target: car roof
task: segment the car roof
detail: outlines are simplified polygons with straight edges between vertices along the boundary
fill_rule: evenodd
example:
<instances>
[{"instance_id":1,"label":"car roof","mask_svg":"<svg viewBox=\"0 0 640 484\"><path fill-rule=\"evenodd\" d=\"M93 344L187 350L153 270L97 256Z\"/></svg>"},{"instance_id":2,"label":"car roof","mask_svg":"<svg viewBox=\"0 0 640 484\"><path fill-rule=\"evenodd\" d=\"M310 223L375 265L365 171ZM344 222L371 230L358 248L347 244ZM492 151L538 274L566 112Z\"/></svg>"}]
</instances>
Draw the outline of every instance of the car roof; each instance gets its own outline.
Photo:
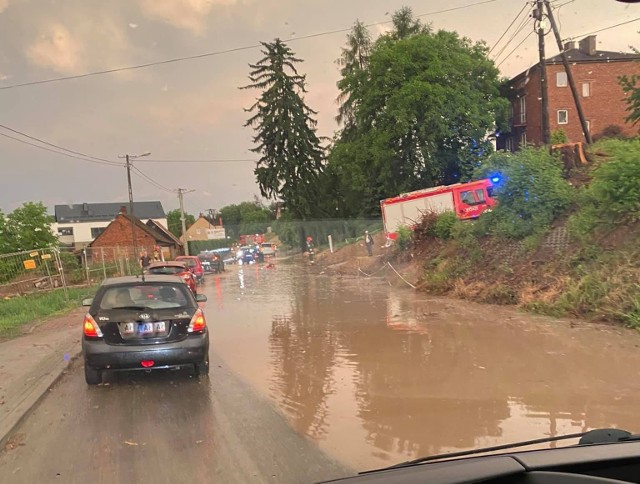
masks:
<instances>
[{"instance_id":1,"label":"car roof","mask_svg":"<svg viewBox=\"0 0 640 484\"><path fill-rule=\"evenodd\" d=\"M199 258L197 256L193 256L189 255L190 256L180 256L176 257L176 260L191 259L195 259Z\"/></svg>"},{"instance_id":2,"label":"car roof","mask_svg":"<svg viewBox=\"0 0 640 484\"><path fill-rule=\"evenodd\" d=\"M164 267L179 267L186 268L186 266L184 262L178 261L167 261L163 262L155 262L150 264L147 268Z\"/></svg>"},{"instance_id":3,"label":"car roof","mask_svg":"<svg viewBox=\"0 0 640 484\"><path fill-rule=\"evenodd\" d=\"M143 276L127 276L108 278L103 281L102 286L134 285L138 285L146 283L158 283L162 282L167 283L175 283L184 284L181 278L173 275L145 275Z\"/></svg>"}]
</instances>

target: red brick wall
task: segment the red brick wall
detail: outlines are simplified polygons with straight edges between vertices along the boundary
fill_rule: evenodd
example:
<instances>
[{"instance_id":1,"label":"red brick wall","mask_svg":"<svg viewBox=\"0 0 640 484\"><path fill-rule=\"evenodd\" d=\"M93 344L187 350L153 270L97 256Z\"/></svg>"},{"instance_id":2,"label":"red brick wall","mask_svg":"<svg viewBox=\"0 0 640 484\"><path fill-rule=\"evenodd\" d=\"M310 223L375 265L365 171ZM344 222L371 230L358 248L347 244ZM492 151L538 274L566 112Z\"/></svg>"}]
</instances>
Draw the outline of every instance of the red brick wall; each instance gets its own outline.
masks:
<instances>
[{"instance_id":1,"label":"red brick wall","mask_svg":"<svg viewBox=\"0 0 640 484\"><path fill-rule=\"evenodd\" d=\"M620 125L628 136L638 134L638 129L625 122L625 118L628 114L626 110L625 94L618 83L619 76L640 72L637 62L625 62L578 64L572 65L571 69L586 119L590 121L590 129L592 136L596 135L609 125ZM584 140L579 119L570 87L557 87L556 73L564 71L564 65L547 65L547 71L549 79L549 113L551 130L562 128L568 136L569 140L575 142ZM568 109L568 124L558 125L557 109ZM590 93L589 97L583 97L582 83L590 83Z\"/></svg>"},{"instance_id":2,"label":"red brick wall","mask_svg":"<svg viewBox=\"0 0 640 484\"><path fill-rule=\"evenodd\" d=\"M131 227L131 222L120 214L91 245L95 253L99 248L124 247L129 248L133 246L133 239ZM135 229L137 246L139 251L147 250L150 255L152 255L155 242L154 238L136 225ZM113 252L114 251L105 251L105 257Z\"/></svg>"}]
</instances>

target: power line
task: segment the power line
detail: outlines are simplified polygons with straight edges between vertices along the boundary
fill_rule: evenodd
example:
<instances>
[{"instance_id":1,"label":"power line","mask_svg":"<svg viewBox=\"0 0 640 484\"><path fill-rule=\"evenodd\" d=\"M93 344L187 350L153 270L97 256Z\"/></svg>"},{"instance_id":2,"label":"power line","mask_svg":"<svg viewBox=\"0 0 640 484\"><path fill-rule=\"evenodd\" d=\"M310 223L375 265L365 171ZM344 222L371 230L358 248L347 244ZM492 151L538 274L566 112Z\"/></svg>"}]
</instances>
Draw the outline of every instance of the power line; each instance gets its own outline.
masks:
<instances>
[{"instance_id":1,"label":"power line","mask_svg":"<svg viewBox=\"0 0 640 484\"><path fill-rule=\"evenodd\" d=\"M494 61L497 61L498 59L515 39L524 29L527 25L529 19L529 15L525 15L522 19L520 23L515 31L508 40L494 57Z\"/></svg>"},{"instance_id":2,"label":"power line","mask_svg":"<svg viewBox=\"0 0 640 484\"><path fill-rule=\"evenodd\" d=\"M44 84L68 80L78 79L95 76L145 68L155 66L175 63L189 60L193 60L260 48L263 45L259 43L250 45L193 55L179 57L141 64L108 69L81 74L26 82L4 86L0 86L0 90L4 90L35 85ZM495 2L499 0L483 0L477 2L417 15L416 18L445 13ZM348 28L338 29L311 34L290 39L287 42L304 40L351 31L351 27ZM393 21L389 20L364 25L370 27L391 23Z\"/></svg>"},{"instance_id":3,"label":"power line","mask_svg":"<svg viewBox=\"0 0 640 484\"><path fill-rule=\"evenodd\" d=\"M500 37L494 44L491 48L488 54L489 55L492 53L495 48L509 31L511 28L528 6L528 2L524 4L522 8L517 14L507 28Z\"/></svg>"},{"instance_id":4,"label":"power line","mask_svg":"<svg viewBox=\"0 0 640 484\"><path fill-rule=\"evenodd\" d=\"M613 25L603 28L590 32L581 34L571 37L564 39L563 42L566 41L574 40L580 37L583 37L615 28L624 25L635 22L640 20L640 17L633 19Z\"/></svg>"},{"instance_id":5,"label":"power line","mask_svg":"<svg viewBox=\"0 0 640 484\"><path fill-rule=\"evenodd\" d=\"M67 153L58 151L42 146L8 135L0 132L0 136L2 136L27 145L33 146L33 147L71 158L93 163L111 166L116 166L120 167L125 165L112 162L107 163L102 161L97 161L90 159L77 156Z\"/></svg>"},{"instance_id":6,"label":"power line","mask_svg":"<svg viewBox=\"0 0 640 484\"><path fill-rule=\"evenodd\" d=\"M112 161L102 158L96 157L80 152L76 151L48 142L36 137L32 136L20 131L9 127L5 125L0 124L0 128L10 131L14 133L38 142L67 152L94 160L117 166L122 166L122 164L117 162Z\"/></svg>"},{"instance_id":7,"label":"power line","mask_svg":"<svg viewBox=\"0 0 640 484\"><path fill-rule=\"evenodd\" d=\"M531 31L512 51L501 61L500 62L497 66L498 67L508 59L524 42L529 39L529 38L534 32L535 31Z\"/></svg>"},{"instance_id":8,"label":"power line","mask_svg":"<svg viewBox=\"0 0 640 484\"><path fill-rule=\"evenodd\" d=\"M144 179L149 183L160 189L169 193L175 193L175 191L171 189L164 186L147 175L138 168L133 165L131 165L134 172L139 177Z\"/></svg>"},{"instance_id":9,"label":"power line","mask_svg":"<svg viewBox=\"0 0 640 484\"><path fill-rule=\"evenodd\" d=\"M144 160L136 160L137 163L201 163L224 163L247 162L259 162L255 159L211 159L189 160L166 160L146 159Z\"/></svg>"}]
</instances>

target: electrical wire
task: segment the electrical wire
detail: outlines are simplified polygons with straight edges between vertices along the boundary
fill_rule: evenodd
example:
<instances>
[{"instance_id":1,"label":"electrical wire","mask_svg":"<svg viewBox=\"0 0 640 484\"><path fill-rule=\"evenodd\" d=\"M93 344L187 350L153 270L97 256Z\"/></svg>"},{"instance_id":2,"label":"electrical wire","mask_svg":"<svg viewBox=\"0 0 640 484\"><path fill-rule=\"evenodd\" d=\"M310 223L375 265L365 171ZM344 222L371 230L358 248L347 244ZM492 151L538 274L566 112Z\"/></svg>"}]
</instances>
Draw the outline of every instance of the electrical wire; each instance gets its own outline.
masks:
<instances>
[{"instance_id":1,"label":"electrical wire","mask_svg":"<svg viewBox=\"0 0 640 484\"><path fill-rule=\"evenodd\" d=\"M73 154L92 159L93 160L102 162L118 166L122 166L122 164L117 162L89 155L54 144L33 136L27 134L18 130L11 128L5 125L0 124L0 128L7 130L14 133L38 142Z\"/></svg>"},{"instance_id":2,"label":"electrical wire","mask_svg":"<svg viewBox=\"0 0 640 484\"><path fill-rule=\"evenodd\" d=\"M639 21L640 17L633 19L613 25L603 28L590 32L563 39L563 41L569 41L574 40L578 38L588 36L597 33L612 29L620 26Z\"/></svg>"},{"instance_id":3,"label":"electrical wire","mask_svg":"<svg viewBox=\"0 0 640 484\"><path fill-rule=\"evenodd\" d=\"M169 193L175 193L175 190L166 187L153 179L147 175L138 168L131 164L131 168L133 169L134 174L145 180L149 183L160 189Z\"/></svg>"},{"instance_id":4,"label":"electrical wire","mask_svg":"<svg viewBox=\"0 0 640 484\"><path fill-rule=\"evenodd\" d=\"M251 50L262 47L261 43L194 55L179 57L141 64L108 69L81 74L26 82L4 86L0 86L0 90L4 90L76 79L139 69L155 66L175 63L179 62L216 56L248 50ZM499 0L483 0L477 2L441 10L426 13L415 16L417 18L450 12L495 2ZM351 27L345 28L311 34L289 39L288 42L298 41L303 40L341 33L345 33L351 31ZM390 23L393 21L389 20L364 25L370 27Z\"/></svg>"},{"instance_id":5,"label":"electrical wire","mask_svg":"<svg viewBox=\"0 0 640 484\"><path fill-rule=\"evenodd\" d=\"M518 36L525 28L527 25L529 20L529 16L524 16L520 23L518 27L513 34L506 43L499 51L494 57L494 62L498 60L500 56L504 53L509 46Z\"/></svg>"},{"instance_id":6,"label":"electrical wire","mask_svg":"<svg viewBox=\"0 0 640 484\"><path fill-rule=\"evenodd\" d=\"M114 162L108 162L98 161L73 155L68 153L58 151L42 146L8 135L0 132L0 136L28 145L32 146L36 148L54 153L60 155L84 161L102 165L122 167L125 165Z\"/></svg>"},{"instance_id":7,"label":"electrical wire","mask_svg":"<svg viewBox=\"0 0 640 484\"><path fill-rule=\"evenodd\" d=\"M135 161L138 163L227 163L246 162L250 162L255 163L259 161L255 159L211 159L189 160L173 160L167 159L163 160L149 159L140 159Z\"/></svg>"},{"instance_id":8,"label":"electrical wire","mask_svg":"<svg viewBox=\"0 0 640 484\"><path fill-rule=\"evenodd\" d=\"M522 8L517 14L507 28L491 48L488 54L489 55L492 53L495 48L505 36L527 7L528 3L525 3Z\"/></svg>"},{"instance_id":9,"label":"electrical wire","mask_svg":"<svg viewBox=\"0 0 640 484\"><path fill-rule=\"evenodd\" d=\"M535 32L531 31L512 51L496 65L499 67L516 51L525 41L529 39L529 37Z\"/></svg>"}]
</instances>

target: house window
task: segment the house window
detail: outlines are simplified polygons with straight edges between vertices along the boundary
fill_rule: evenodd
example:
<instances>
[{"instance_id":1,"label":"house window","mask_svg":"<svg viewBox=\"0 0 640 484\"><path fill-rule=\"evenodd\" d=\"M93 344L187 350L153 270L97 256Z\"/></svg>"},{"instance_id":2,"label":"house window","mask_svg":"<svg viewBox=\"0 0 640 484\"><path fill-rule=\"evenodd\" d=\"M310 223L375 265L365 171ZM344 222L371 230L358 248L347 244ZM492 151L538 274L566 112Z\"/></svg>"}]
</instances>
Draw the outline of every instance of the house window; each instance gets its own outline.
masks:
<instances>
[{"instance_id":1,"label":"house window","mask_svg":"<svg viewBox=\"0 0 640 484\"><path fill-rule=\"evenodd\" d=\"M526 100L525 96L523 96L519 98L520 116L520 123L522 124L526 122Z\"/></svg>"},{"instance_id":2,"label":"house window","mask_svg":"<svg viewBox=\"0 0 640 484\"><path fill-rule=\"evenodd\" d=\"M562 110L558 110L557 113L557 123L560 124L568 124L568 110L564 109Z\"/></svg>"},{"instance_id":3,"label":"house window","mask_svg":"<svg viewBox=\"0 0 640 484\"><path fill-rule=\"evenodd\" d=\"M510 136L509 136L506 141L506 150L511 151L513 151L513 138Z\"/></svg>"},{"instance_id":4,"label":"house window","mask_svg":"<svg viewBox=\"0 0 640 484\"><path fill-rule=\"evenodd\" d=\"M104 231L106 227L92 227L91 230L91 235L93 239L94 239L104 232Z\"/></svg>"},{"instance_id":5,"label":"house window","mask_svg":"<svg viewBox=\"0 0 640 484\"><path fill-rule=\"evenodd\" d=\"M590 95L590 83L586 82L584 83L582 83L582 96L585 97L589 97Z\"/></svg>"},{"instance_id":6,"label":"house window","mask_svg":"<svg viewBox=\"0 0 640 484\"><path fill-rule=\"evenodd\" d=\"M556 83L557 87L567 87L568 83L567 76L566 72L562 71L556 74Z\"/></svg>"},{"instance_id":7,"label":"house window","mask_svg":"<svg viewBox=\"0 0 640 484\"><path fill-rule=\"evenodd\" d=\"M521 134L520 141L520 146L525 146L527 142L527 138L526 133L524 130Z\"/></svg>"},{"instance_id":8,"label":"house window","mask_svg":"<svg viewBox=\"0 0 640 484\"><path fill-rule=\"evenodd\" d=\"M73 236L74 232L73 231L73 227L59 227L58 230L58 235L61 236Z\"/></svg>"},{"instance_id":9,"label":"house window","mask_svg":"<svg viewBox=\"0 0 640 484\"><path fill-rule=\"evenodd\" d=\"M592 121L588 120L586 121L587 131L587 132L591 133L591 122Z\"/></svg>"},{"instance_id":10,"label":"house window","mask_svg":"<svg viewBox=\"0 0 640 484\"><path fill-rule=\"evenodd\" d=\"M201 229L196 229L196 234L199 235L201 234Z\"/></svg>"}]
</instances>

